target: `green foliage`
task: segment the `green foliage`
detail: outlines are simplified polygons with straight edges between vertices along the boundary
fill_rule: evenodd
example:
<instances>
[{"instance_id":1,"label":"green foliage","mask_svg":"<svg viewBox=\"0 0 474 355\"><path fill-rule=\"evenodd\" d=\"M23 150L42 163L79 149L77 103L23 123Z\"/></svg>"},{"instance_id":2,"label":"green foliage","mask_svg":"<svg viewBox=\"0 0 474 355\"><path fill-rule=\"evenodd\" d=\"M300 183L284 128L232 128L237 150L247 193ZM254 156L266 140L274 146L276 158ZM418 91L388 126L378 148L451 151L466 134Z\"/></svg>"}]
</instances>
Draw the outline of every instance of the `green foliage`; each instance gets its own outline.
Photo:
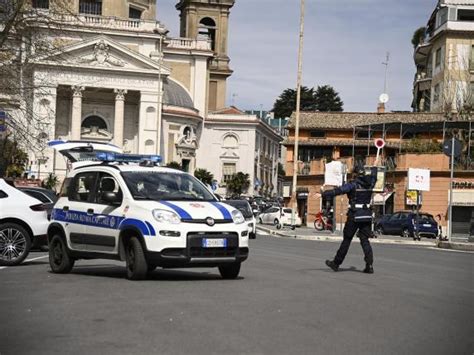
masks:
<instances>
[{"instance_id":1,"label":"green foliage","mask_svg":"<svg viewBox=\"0 0 474 355\"><path fill-rule=\"evenodd\" d=\"M324 112L331 111L343 111L343 103L337 92L329 85L323 85L325 86L320 86L316 89L303 86L301 88L301 98L300 111L320 111ZM280 118L290 117L296 108L296 98L297 94L295 89L285 89L283 92L274 103L273 110L276 117L282 117Z\"/></svg>"},{"instance_id":2,"label":"green foliage","mask_svg":"<svg viewBox=\"0 0 474 355\"><path fill-rule=\"evenodd\" d=\"M182 170L182 165L177 162L173 161L169 163L166 166L166 167L179 170Z\"/></svg>"},{"instance_id":3,"label":"green foliage","mask_svg":"<svg viewBox=\"0 0 474 355\"><path fill-rule=\"evenodd\" d=\"M278 176L284 177L286 174L283 164L279 163L278 164Z\"/></svg>"},{"instance_id":4,"label":"green foliage","mask_svg":"<svg viewBox=\"0 0 474 355\"><path fill-rule=\"evenodd\" d=\"M240 196L241 194L246 192L250 186L250 179L249 174L241 173L243 172L239 172L235 174L234 174L231 179L227 182L227 192L233 195Z\"/></svg>"},{"instance_id":5,"label":"green foliage","mask_svg":"<svg viewBox=\"0 0 474 355\"><path fill-rule=\"evenodd\" d=\"M422 39L424 38L426 30L426 27L420 27L413 34L411 42L414 48L415 48L420 44Z\"/></svg>"},{"instance_id":6,"label":"green foliage","mask_svg":"<svg viewBox=\"0 0 474 355\"><path fill-rule=\"evenodd\" d=\"M57 176L53 173L49 173L47 178L42 181L42 187L43 187L50 190L56 191L56 187L59 182L59 180Z\"/></svg>"},{"instance_id":7,"label":"green foliage","mask_svg":"<svg viewBox=\"0 0 474 355\"><path fill-rule=\"evenodd\" d=\"M297 94L296 89L287 89L283 91L283 92L274 103L273 110L276 117L283 118L290 117L292 113L296 108L296 100ZM300 111L313 111L317 110L314 95L314 88L309 89L308 87L302 86L301 89L301 98Z\"/></svg>"},{"instance_id":8,"label":"green foliage","mask_svg":"<svg viewBox=\"0 0 474 355\"><path fill-rule=\"evenodd\" d=\"M214 178L213 174L208 171L205 169L196 169L194 173L194 176L198 179L205 184L210 185L212 185L212 182Z\"/></svg>"},{"instance_id":9,"label":"green foliage","mask_svg":"<svg viewBox=\"0 0 474 355\"><path fill-rule=\"evenodd\" d=\"M419 138L412 138L409 142L404 144L402 148L404 152L409 153L438 153L442 152L442 144L437 142L436 140L423 140Z\"/></svg>"},{"instance_id":10,"label":"green foliage","mask_svg":"<svg viewBox=\"0 0 474 355\"><path fill-rule=\"evenodd\" d=\"M322 86L318 86L314 96L317 104L316 107L318 111L325 112L338 112L343 111L343 103L338 93L334 89L334 88L329 85Z\"/></svg>"},{"instance_id":11,"label":"green foliage","mask_svg":"<svg viewBox=\"0 0 474 355\"><path fill-rule=\"evenodd\" d=\"M25 168L28 162L28 156L19 146L17 142L12 140L8 138L3 138L5 139L0 139L0 177L6 176L15 177L21 177L25 170Z\"/></svg>"}]
</instances>

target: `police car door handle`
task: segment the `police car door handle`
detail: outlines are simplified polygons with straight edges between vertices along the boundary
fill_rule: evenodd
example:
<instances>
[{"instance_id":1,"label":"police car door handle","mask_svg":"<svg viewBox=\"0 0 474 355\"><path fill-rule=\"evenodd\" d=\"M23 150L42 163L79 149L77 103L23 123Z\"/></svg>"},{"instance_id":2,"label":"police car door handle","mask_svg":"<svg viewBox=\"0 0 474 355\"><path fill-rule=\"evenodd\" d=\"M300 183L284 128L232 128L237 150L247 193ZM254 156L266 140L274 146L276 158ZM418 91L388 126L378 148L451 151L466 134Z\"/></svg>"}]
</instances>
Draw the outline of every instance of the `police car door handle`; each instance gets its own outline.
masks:
<instances>
[{"instance_id":1,"label":"police car door handle","mask_svg":"<svg viewBox=\"0 0 474 355\"><path fill-rule=\"evenodd\" d=\"M63 206L63 211L69 211L69 206Z\"/></svg>"},{"instance_id":2,"label":"police car door handle","mask_svg":"<svg viewBox=\"0 0 474 355\"><path fill-rule=\"evenodd\" d=\"M87 212L88 215L92 215L94 212L94 210L92 209L88 209Z\"/></svg>"}]
</instances>

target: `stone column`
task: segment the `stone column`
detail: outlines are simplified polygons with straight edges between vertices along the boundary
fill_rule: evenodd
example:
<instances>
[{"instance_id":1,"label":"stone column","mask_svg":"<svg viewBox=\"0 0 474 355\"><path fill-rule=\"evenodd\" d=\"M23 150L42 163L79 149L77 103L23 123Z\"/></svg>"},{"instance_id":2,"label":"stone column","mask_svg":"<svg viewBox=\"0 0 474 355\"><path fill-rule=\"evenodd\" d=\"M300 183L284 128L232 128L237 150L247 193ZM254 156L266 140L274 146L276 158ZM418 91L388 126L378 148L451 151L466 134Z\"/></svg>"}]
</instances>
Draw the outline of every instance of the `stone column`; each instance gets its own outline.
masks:
<instances>
[{"instance_id":1,"label":"stone column","mask_svg":"<svg viewBox=\"0 0 474 355\"><path fill-rule=\"evenodd\" d=\"M124 107L125 95L128 91L124 89L114 89L114 93L116 94L115 99L115 105L114 128L114 144L119 147L123 147L124 125Z\"/></svg>"},{"instance_id":2,"label":"stone column","mask_svg":"<svg viewBox=\"0 0 474 355\"><path fill-rule=\"evenodd\" d=\"M73 95L72 106L71 132L71 140L81 140L81 130L82 108L82 91L84 91L84 86L72 86Z\"/></svg>"}]
</instances>

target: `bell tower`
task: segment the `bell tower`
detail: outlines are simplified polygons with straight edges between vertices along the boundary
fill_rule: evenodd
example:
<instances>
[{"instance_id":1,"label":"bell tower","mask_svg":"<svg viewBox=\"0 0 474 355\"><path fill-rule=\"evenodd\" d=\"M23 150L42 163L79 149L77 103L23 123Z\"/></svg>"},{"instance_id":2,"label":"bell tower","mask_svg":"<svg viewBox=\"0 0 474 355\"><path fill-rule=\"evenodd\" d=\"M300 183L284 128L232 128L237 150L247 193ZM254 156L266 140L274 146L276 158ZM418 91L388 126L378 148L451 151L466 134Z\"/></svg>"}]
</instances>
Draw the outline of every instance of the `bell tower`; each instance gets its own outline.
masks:
<instances>
[{"instance_id":1,"label":"bell tower","mask_svg":"<svg viewBox=\"0 0 474 355\"><path fill-rule=\"evenodd\" d=\"M209 112L225 107L226 93L226 80L233 72L229 66L230 60L228 56L228 27L230 10L233 6L236 0L179 0L176 8L180 13L180 36L187 38L207 38L211 41L211 46L214 56L210 64L207 104Z\"/></svg>"}]
</instances>

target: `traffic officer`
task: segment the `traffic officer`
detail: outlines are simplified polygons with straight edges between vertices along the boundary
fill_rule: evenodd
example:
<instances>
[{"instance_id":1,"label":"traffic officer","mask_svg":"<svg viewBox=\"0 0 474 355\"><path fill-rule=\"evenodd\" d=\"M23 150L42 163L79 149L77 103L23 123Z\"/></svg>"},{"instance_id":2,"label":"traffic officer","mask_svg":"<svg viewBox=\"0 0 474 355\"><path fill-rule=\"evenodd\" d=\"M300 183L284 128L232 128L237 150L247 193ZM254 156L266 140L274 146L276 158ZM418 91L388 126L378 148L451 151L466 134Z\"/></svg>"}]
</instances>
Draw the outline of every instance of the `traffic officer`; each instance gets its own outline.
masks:
<instances>
[{"instance_id":1,"label":"traffic officer","mask_svg":"<svg viewBox=\"0 0 474 355\"><path fill-rule=\"evenodd\" d=\"M326 265L330 267L333 271L338 271L339 267L343 262L355 233L359 230L358 237L359 235L361 245L364 252L366 266L363 272L371 274L374 272L373 265L373 254L369 239L371 234L372 216L372 211L370 205L372 197L372 192L377 180L377 166L378 161L376 161L375 166L370 168L370 173L366 174L364 167L360 166L354 169L355 178L347 183L334 189L323 192L322 196L327 199L332 199L337 195L347 194L349 199L349 207L347 215L347 220L343 232L343 240L333 260L326 260Z\"/></svg>"}]
</instances>

